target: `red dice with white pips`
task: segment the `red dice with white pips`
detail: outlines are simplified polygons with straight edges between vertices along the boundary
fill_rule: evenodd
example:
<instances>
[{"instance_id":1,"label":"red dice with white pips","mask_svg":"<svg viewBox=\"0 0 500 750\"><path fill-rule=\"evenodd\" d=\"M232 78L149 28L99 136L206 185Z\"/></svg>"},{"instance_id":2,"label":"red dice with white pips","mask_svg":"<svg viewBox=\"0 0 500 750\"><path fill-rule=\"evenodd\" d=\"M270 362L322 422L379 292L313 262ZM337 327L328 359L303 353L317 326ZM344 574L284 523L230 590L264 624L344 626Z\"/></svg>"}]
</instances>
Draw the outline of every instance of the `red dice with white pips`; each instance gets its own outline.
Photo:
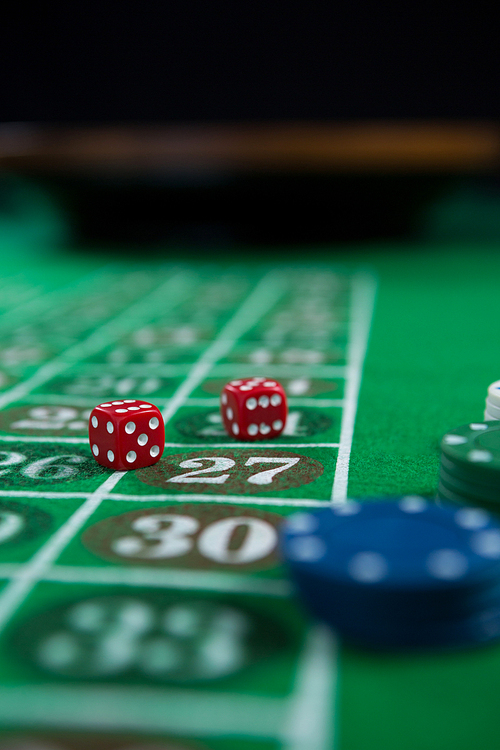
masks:
<instances>
[{"instance_id":1,"label":"red dice with white pips","mask_svg":"<svg viewBox=\"0 0 500 750\"><path fill-rule=\"evenodd\" d=\"M139 400L129 399L109 402L98 405L92 410L89 421L89 440L92 453L96 461L103 466L119 471L141 468L154 464L161 458L165 443L165 434L163 418L159 409L150 403Z\"/></svg>"},{"instance_id":2,"label":"red dice with white pips","mask_svg":"<svg viewBox=\"0 0 500 750\"><path fill-rule=\"evenodd\" d=\"M220 405L223 423L228 434L237 439L244 440L257 440L270 439L279 436L285 427L287 416L287 403L285 391L276 380L259 377L233 380L223 388L220 399Z\"/></svg>"}]
</instances>

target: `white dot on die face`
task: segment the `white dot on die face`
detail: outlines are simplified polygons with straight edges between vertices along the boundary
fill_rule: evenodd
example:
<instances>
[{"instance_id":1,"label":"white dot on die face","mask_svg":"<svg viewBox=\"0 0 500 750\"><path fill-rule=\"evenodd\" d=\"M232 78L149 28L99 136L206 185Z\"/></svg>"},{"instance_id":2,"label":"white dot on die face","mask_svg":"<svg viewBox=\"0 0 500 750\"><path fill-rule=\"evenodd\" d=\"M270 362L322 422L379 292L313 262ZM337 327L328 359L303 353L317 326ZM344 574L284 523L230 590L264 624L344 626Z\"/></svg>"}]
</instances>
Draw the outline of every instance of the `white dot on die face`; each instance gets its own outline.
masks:
<instances>
[{"instance_id":1,"label":"white dot on die face","mask_svg":"<svg viewBox=\"0 0 500 750\"><path fill-rule=\"evenodd\" d=\"M274 387L277 385L275 381L266 381L263 383L264 387Z\"/></svg>"},{"instance_id":2,"label":"white dot on die face","mask_svg":"<svg viewBox=\"0 0 500 750\"><path fill-rule=\"evenodd\" d=\"M482 528L490 523L490 516L485 510L474 508L469 508L461 508L455 515L455 522L461 527L467 529L474 530Z\"/></svg>"},{"instance_id":3,"label":"white dot on die face","mask_svg":"<svg viewBox=\"0 0 500 750\"><path fill-rule=\"evenodd\" d=\"M468 566L468 561L465 555L458 550L452 549L440 549L430 553L427 559L427 567L430 573L436 578L443 580L456 580L460 578L467 572Z\"/></svg>"},{"instance_id":4,"label":"white dot on die face","mask_svg":"<svg viewBox=\"0 0 500 750\"><path fill-rule=\"evenodd\" d=\"M139 410L139 407L135 406L131 407L128 407L127 411L132 411Z\"/></svg>"},{"instance_id":5,"label":"white dot on die face","mask_svg":"<svg viewBox=\"0 0 500 750\"><path fill-rule=\"evenodd\" d=\"M97 428L98 424L98 421L96 417L94 415L91 420L92 426L95 428Z\"/></svg>"},{"instance_id":6,"label":"white dot on die face","mask_svg":"<svg viewBox=\"0 0 500 750\"><path fill-rule=\"evenodd\" d=\"M113 451L109 450L107 454L107 457L110 462L113 462L114 460L114 455Z\"/></svg>"},{"instance_id":7,"label":"white dot on die face","mask_svg":"<svg viewBox=\"0 0 500 750\"><path fill-rule=\"evenodd\" d=\"M485 450L471 450L467 455L468 459L472 462L477 463L490 463L493 459L493 455L489 451Z\"/></svg>"},{"instance_id":8,"label":"white dot on die face","mask_svg":"<svg viewBox=\"0 0 500 750\"><path fill-rule=\"evenodd\" d=\"M305 513L295 513L286 519L286 528L287 532L296 533L301 533L310 534L318 528L318 521L316 517L311 514Z\"/></svg>"},{"instance_id":9,"label":"white dot on die face","mask_svg":"<svg viewBox=\"0 0 500 750\"><path fill-rule=\"evenodd\" d=\"M114 401L116 402L111 402L113 406L114 405L123 405L124 402L122 401Z\"/></svg>"},{"instance_id":10,"label":"white dot on die face","mask_svg":"<svg viewBox=\"0 0 500 750\"><path fill-rule=\"evenodd\" d=\"M126 413L127 411L127 409L116 409L115 412L118 413Z\"/></svg>"},{"instance_id":11,"label":"white dot on die face","mask_svg":"<svg viewBox=\"0 0 500 750\"><path fill-rule=\"evenodd\" d=\"M252 410L254 410L257 406L257 401L255 398L251 397L252 398L247 399L246 404L245 403L247 409Z\"/></svg>"},{"instance_id":12,"label":"white dot on die face","mask_svg":"<svg viewBox=\"0 0 500 750\"><path fill-rule=\"evenodd\" d=\"M109 407L113 404L108 403L104 403L99 405L102 407Z\"/></svg>"},{"instance_id":13,"label":"white dot on die face","mask_svg":"<svg viewBox=\"0 0 500 750\"><path fill-rule=\"evenodd\" d=\"M149 404L140 404L139 408L141 408L146 409L151 407L151 405Z\"/></svg>"},{"instance_id":14,"label":"white dot on die face","mask_svg":"<svg viewBox=\"0 0 500 750\"><path fill-rule=\"evenodd\" d=\"M151 447L150 452L151 457L155 457L158 456L160 451L159 446L155 445Z\"/></svg>"},{"instance_id":15,"label":"white dot on die face","mask_svg":"<svg viewBox=\"0 0 500 750\"><path fill-rule=\"evenodd\" d=\"M272 406L277 406L281 404L282 400L280 394L273 394L270 399L270 402Z\"/></svg>"},{"instance_id":16,"label":"white dot on die face","mask_svg":"<svg viewBox=\"0 0 500 750\"><path fill-rule=\"evenodd\" d=\"M448 444L449 445L458 445L463 444L467 442L467 438L462 436L449 434L444 437L444 443Z\"/></svg>"},{"instance_id":17,"label":"white dot on die face","mask_svg":"<svg viewBox=\"0 0 500 750\"><path fill-rule=\"evenodd\" d=\"M500 532L495 529L491 529L478 532L471 538L471 547L475 553L485 558L492 559L500 559Z\"/></svg>"},{"instance_id":18,"label":"white dot on die face","mask_svg":"<svg viewBox=\"0 0 500 750\"><path fill-rule=\"evenodd\" d=\"M291 539L288 546L288 553L291 558L298 561L307 562L315 562L321 559L325 554L327 550L325 542L318 537L312 535L310 536L302 536Z\"/></svg>"},{"instance_id":19,"label":"white dot on die face","mask_svg":"<svg viewBox=\"0 0 500 750\"><path fill-rule=\"evenodd\" d=\"M234 381L230 381L230 385L237 386L241 385L242 381L240 380L232 380Z\"/></svg>"},{"instance_id":20,"label":"white dot on die face","mask_svg":"<svg viewBox=\"0 0 500 750\"><path fill-rule=\"evenodd\" d=\"M228 420L232 420L234 415L233 411L229 406L226 410L226 416Z\"/></svg>"},{"instance_id":21,"label":"white dot on die face","mask_svg":"<svg viewBox=\"0 0 500 750\"><path fill-rule=\"evenodd\" d=\"M388 570L388 566L384 557L380 553L366 551L368 552L361 552L353 556L349 562L348 567L348 571L352 578L357 581L363 583L375 583L381 581L386 577Z\"/></svg>"},{"instance_id":22,"label":"white dot on die face","mask_svg":"<svg viewBox=\"0 0 500 750\"><path fill-rule=\"evenodd\" d=\"M261 423L259 427L259 430L261 434L265 435L269 433L271 431L271 427L265 423Z\"/></svg>"},{"instance_id":23,"label":"white dot on die face","mask_svg":"<svg viewBox=\"0 0 500 750\"><path fill-rule=\"evenodd\" d=\"M114 426L112 422L108 421L106 426L108 433L112 434L114 431Z\"/></svg>"},{"instance_id":24,"label":"white dot on die face","mask_svg":"<svg viewBox=\"0 0 500 750\"><path fill-rule=\"evenodd\" d=\"M233 423L232 428L232 430L233 434L238 435L239 433L239 426L237 423Z\"/></svg>"},{"instance_id":25,"label":"white dot on die face","mask_svg":"<svg viewBox=\"0 0 500 750\"><path fill-rule=\"evenodd\" d=\"M274 430L280 430L283 428L283 424L282 420L275 420L274 422L273 420L272 426Z\"/></svg>"},{"instance_id":26,"label":"white dot on die face","mask_svg":"<svg viewBox=\"0 0 500 750\"><path fill-rule=\"evenodd\" d=\"M137 456L136 452L134 451L129 451L126 456L126 458L127 462L132 463L136 460Z\"/></svg>"},{"instance_id":27,"label":"white dot on die face","mask_svg":"<svg viewBox=\"0 0 500 750\"><path fill-rule=\"evenodd\" d=\"M426 509L427 503L425 499L419 496L406 496L400 501L399 505L400 509L407 513L418 513L422 512Z\"/></svg>"},{"instance_id":28,"label":"white dot on die face","mask_svg":"<svg viewBox=\"0 0 500 750\"><path fill-rule=\"evenodd\" d=\"M471 430L478 431L486 430L488 427L486 424L482 423L470 423L469 426Z\"/></svg>"},{"instance_id":29,"label":"white dot on die face","mask_svg":"<svg viewBox=\"0 0 500 750\"><path fill-rule=\"evenodd\" d=\"M247 431L249 435L253 436L257 435L258 431L258 425L253 423L248 426Z\"/></svg>"},{"instance_id":30,"label":"white dot on die face","mask_svg":"<svg viewBox=\"0 0 500 750\"><path fill-rule=\"evenodd\" d=\"M134 399L130 399L128 400L124 400L124 403L135 403L136 400Z\"/></svg>"},{"instance_id":31,"label":"white dot on die face","mask_svg":"<svg viewBox=\"0 0 500 750\"><path fill-rule=\"evenodd\" d=\"M135 422L131 421L125 425L125 431L127 434L131 434L135 431L136 427L136 426Z\"/></svg>"},{"instance_id":32,"label":"white dot on die face","mask_svg":"<svg viewBox=\"0 0 500 750\"><path fill-rule=\"evenodd\" d=\"M223 405L226 405L228 400L227 395L226 393L222 393L221 397L221 401Z\"/></svg>"},{"instance_id":33,"label":"white dot on die face","mask_svg":"<svg viewBox=\"0 0 500 750\"><path fill-rule=\"evenodd\" d=\"M156 429L159 425L159 421L157 417L152 417L149 421L149 425L150 429Z\"/></svg>"},{"instance_id":34,"label":"white dot on die face","mask_svg":"<svg viewBox=\"0 0 500 750\"><path fill-rule=\"evenodd\" d=\"M143 446L147 444L148 440L148 435L144 433L143 433L138 436L137 441L140 446Z\"/></svg>"},{"instance_id":35,"label":"white dot on die face","mask_svg":"<svg viewBox=\"0 0 500 750\"><path fill-rule=\"evenodd\" d=\"M243 385L238 389L241 391L250 391L252 390L252 386L247 385Z\"/></svg>"},{"instance_id":36,"label":"white dot on die face","mask_svg":"<svg viewBox=\"0 0 500 750\"><path fill-rule=\"evenodd\" d=\"M99 455L99 449L97 445L95 443L92 447L92 451L95 457Z\"/></svg>"},{"instance_id":37,"label":"white dot on die face","mask_svg":"<svg viewBox=\"0 0 500 750\"><path fill-rule=\"evenodd\" d=\"M269 397L264 395L263 395L259 398L258 402L261 407L266 408L268 407L269 403Z\"/></svg>"}]
</instances>

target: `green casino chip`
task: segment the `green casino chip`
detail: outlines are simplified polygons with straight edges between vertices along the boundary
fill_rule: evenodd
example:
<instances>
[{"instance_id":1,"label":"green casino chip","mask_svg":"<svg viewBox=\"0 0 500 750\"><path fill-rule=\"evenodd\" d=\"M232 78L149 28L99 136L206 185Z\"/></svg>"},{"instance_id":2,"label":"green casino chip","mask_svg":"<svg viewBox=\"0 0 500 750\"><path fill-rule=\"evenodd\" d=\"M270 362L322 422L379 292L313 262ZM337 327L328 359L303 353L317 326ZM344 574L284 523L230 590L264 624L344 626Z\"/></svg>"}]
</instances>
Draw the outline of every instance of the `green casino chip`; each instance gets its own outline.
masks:
<instances>
[{"instance_id":1,"label":"green casino chip","mask_svg":"<svg viewBox=\"0 0 500 750\"><path fill-rule=\"evenodd\" d=\"M474 504L472 499L467 496L467 495L456 492L450 489L440 479L438 486L437 494L439 498L463 505L469 505Z\"/></svg>"},{"instance_id":2,"label":"green casino chip","mask_svg":"<svg viewBox=\"0 0 500 750\"><path fill-rule=\"evenodd\" d=\"M471 497L465 493L452 490L440 479L438 486L437 494L439 498L464 506L479 506L497 514L499 509L498 504L485 501Z\"/></svg>"},{"instance_id":3,"label":"green casino chip","mask_svg":"<svg viewBox=\"0 0 500 750\"><path fill-rule=\"evenodd\" d=\"M454 492L466 495L476 501L483 500L488 502L497 503L500 511L500 488L498 489L468 482L462 480L449 473L441 466L439 478L441 483Z\"/></svg>"},{"instance_id":4,"label":"green casino chip","mask_svg":"<svg viewBox=\"0 0 500 750\"><path fill-rule=\"evenodd\" d=\"M474 483L480 481L500 486L500 421L470 423L457 428L445 434L441 442L442 455L463 472L470 482Z\"/></svg>"},{"instance_id":5,"label":"green casino chip","mask_svg":"<svg viewBox=\"0 0 500 750\"><path fill-rule=\"evenodd\" d=\"M437 495L438 499L442 499L452 503L470 507L480 507L490 512L490 513L498 515L500 510L498 503L490 502L477 497L475 498L468 496L467 494L454 491L447 486L441 479L438 486Z\"/></svg>"},{"instance_id":6,"label":"green casino chip","mask_svg":"<svg viewBox=\"0 0 500 750\"><path fill-rule=\"evenodd\" d=\"M472 484L475 486L484 487L488 490L497 490L500 486L500 480L496 477L494 473L486 477L472 473L471 472L469 467L463 467L447 458L444 454L441 454L440 462L441 466L447 474L452 476L456 479L466 483Z\"/></svg>"}]
</instances>

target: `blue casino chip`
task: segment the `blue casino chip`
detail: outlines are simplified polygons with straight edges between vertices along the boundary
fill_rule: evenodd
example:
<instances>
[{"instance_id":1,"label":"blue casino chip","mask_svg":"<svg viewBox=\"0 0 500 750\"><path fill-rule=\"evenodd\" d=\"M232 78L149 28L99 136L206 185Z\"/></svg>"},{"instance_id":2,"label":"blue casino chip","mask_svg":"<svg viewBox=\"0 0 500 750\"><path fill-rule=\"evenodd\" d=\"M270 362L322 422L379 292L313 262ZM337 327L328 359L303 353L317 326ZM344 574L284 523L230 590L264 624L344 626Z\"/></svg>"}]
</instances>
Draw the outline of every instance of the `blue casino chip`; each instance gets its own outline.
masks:
<instances>
[{"instance_id":1,"label":"blue casino chip","mask_svg":"<svg viewBox=\"0 0 500 750\"><path fill-rule=\"evenodd\" d=\"M308 568L343 582L382 589L440 589L464 585L487 576L500 574L500 528L489 513L481 509L439 506L417 496L403 497L395 502L354 502L312 513L301 513L290 516L283 529L283 547L286 558L292 567Z\"/></svg>"},{"instance_id":2,"label":"blue casino chip","mask_svg":"<svg viewBox=\"0 0 500 750\"><path fill-rule=\"evenodd\" d=\"M500 526L484 509L437 505L419 496L407 496L391 502L355 502L314 512L291 515L282 528L282 548L293 579L304 601L316 616L327 621L349 638L368 645L401 647L460 645L490 640L500 636Z\"/></svg>"},{"instance_id":3,"label":"blue casino chip","mask_svg":"<svg viewBox=\"0 0 500 750\"><path fill-rule=\"evenodd\" d=\"M394 623L390 617L382 624L371 621L367 622L360 618L336 627L347 641L359 646L386 650L427 648L440 650L485 644L500 639L500 601L495 606L480 611L465 618L423 623L413 623L409 621L404 624Z\"/></svg>"}]
</instances>

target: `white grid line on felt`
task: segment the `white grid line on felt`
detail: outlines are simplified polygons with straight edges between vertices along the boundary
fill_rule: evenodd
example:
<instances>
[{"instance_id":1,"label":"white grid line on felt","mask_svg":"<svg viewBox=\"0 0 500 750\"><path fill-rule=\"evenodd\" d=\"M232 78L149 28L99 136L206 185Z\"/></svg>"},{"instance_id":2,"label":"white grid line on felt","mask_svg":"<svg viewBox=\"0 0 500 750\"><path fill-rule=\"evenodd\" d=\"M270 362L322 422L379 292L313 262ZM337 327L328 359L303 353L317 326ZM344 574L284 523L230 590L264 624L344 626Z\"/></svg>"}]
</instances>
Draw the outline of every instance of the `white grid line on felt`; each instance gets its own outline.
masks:
<instances>
[{"instance_id":1,"label":"white grid line on felt","mask_svg":"<svg viewBox=\"0 0 500 750\"><path fill-rule=\"evenodd\" d=\"M344 400L345 404L342 414L340 434L340 444L337 458L331 498L332 504L344 504L347 499L349 467L360 388L364 363L366 355L373 316L377 286L376 278L367 272L360 272L354 276L352 283L352 296L350 332L348 346L348 376L346 384Z\"/></svg>"},{"instance_id":2,"label":"white grid line on felt","mask_svg":"<svg viewBox=\"0 0 500 750\"><path fill-rule=\"evenodd\" d=\"M183 272L170 277L157 288L139 301L128 307L117 316L96 329L83 341L73 345L42 366L26 380L19 383L0 395L0 410L12 403L20 400L34 389L47 382L83 358L102 350L106 346L118 337L128 332L133 326L137 325L137 320L144 320L154 316L158 309L158 304L161 300L164 306L174 307L185 299L185 295L190 284L190 277Z\"/></svg>"},{"instance_id":3,"label":"white grid line on felt","mask_svg":"<svg viewBox=\"0 0 500 750\"><path fill-rule=\"evenodd\" d=\"M87 500L61 525L37 551L29 561L24 564L20 576L10 582L0 594L0 632L37 583L43 576L65 547L80 530L87 520L102 502L108 491L114 487L124 475L124 472L115 472L109 477L93 492L88 494Z\"/></svg>"},{"instance_id":4,"label":"white grid line on felt","mask_svg":"<svg viewBox=\"0 0 500 750\"><path fill-rule=\"evenodd\" d=\"M278 277L276 271L272 271L261 278L250 294L225 325L210 345L201 355L193 365L186 377L176 390L162 414L166 425L194 389L201 383L219 359L227 354L244 334L275 304L285 291L286 287Z\"/></svg>"}]
</instances>

